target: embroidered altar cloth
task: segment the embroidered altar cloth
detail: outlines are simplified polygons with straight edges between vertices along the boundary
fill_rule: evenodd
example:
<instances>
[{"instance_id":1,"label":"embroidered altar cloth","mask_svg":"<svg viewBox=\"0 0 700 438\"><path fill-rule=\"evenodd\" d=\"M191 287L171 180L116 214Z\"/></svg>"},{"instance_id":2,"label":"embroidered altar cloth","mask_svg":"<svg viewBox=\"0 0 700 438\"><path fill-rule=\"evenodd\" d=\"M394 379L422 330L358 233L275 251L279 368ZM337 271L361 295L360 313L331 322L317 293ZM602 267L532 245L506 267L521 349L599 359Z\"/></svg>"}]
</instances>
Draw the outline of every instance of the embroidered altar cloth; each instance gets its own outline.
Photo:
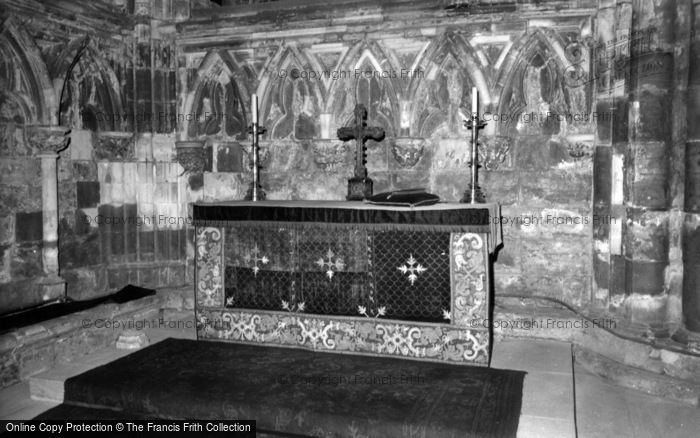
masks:
<instances>
[{"instance_id":1,"label":"embroidered altar cloth","mask_svg":"<svg viewBox=\"0 0 700 438\"><path fill-rule=\"evenodd\" d=\"M490 255L501 242L500 211L498 204L440 204L424 207L399 207L365 204L360 202L288 201L244 201L212 204L196 204L193 209L196 229L196 297L199 338L261 343L361 354L390 355L449 362L487 364L489 351L488 311Z\"/></svg>"}]
</instances>

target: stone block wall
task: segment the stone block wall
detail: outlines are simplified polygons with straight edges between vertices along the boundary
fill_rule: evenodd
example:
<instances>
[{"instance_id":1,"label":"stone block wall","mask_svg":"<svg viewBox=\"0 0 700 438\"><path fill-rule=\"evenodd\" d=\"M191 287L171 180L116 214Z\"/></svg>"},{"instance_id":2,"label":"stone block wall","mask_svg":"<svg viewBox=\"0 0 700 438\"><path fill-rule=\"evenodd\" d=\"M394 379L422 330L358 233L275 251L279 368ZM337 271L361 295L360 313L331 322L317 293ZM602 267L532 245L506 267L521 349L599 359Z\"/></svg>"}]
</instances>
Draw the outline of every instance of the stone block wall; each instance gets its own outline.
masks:
<instances>
[{"instance_id":1,"label":"stone block wall","mask_svg":"<svg viewBox=\"0 0 700 438\"><path fill-rule=\"evenodd\" d=\"M0 197L2 201L2 208L0 214L0 307L20 307L30 304L41 296L41 291L34 285L33 278L43 272L42 250L43 226L41 198L41 171L40 162L32 153L25 143L22 127L15 120L0 116Z\"/></svg>"},{"instance_id":2,"label":"stone block wall","mask_svg":"<svg viewBox=\"0 0 700 438\"><path fill-rule=\"evenodd\" d=\"M482 133L484 167L480 178L488 199L504 205L506 244L497 264L497 292L547 295L584 307L590 293L590 225L528 224L528 218L542 222L543 216L583 218L590 214L591 159L588 150L595 123L589 119L592 102L585 81L588 73L587 52L581 49L593 10L586 2L572 6L569 14L533 9L511 15L488 34L482 30L494 17L443 13L439 21L414 20L435 5L420 6L398 1L382 6L367 6L363 15L342 7L335 14L302 5L291 21L271 25L265 8L240 15L237 9L207 9L195 2L106 2L118 11L104 28L121 30L102 33L98 27L86 38L73 29L59 31L53 21L47 25L66 41L41 50L60 102L56 105L60 123L72 128L70 146L58 159L59 215L59 264L70 298L89 298L132 282L145 286L176 285L191 278L185 268L192 263L187 207L190 202L242 199L251 177L248 162L251 94L261 95L261 121L269 129L263 138L263 183L270 199L343 199L354 164L354 145L336 140L336 129L350 124L355 103L364 103L369 108L369 122L388 131L385 141L368 143L367 164L377 192L423 186L448 201L459 201L469 181L467 131L459 112L468 111L472 86L478 87L487 128ZM206 154L204 172L184 175L176 162L175 140L202 140ZM29 18L30 38L41 40L39 30L47 23L10 2L12 13ZM567 84L567 71L579 65L582 84ZM98 11L87 8L79 19L93 24ZM20 258L27 267L38 260L28 255ZM543 12L551 19L544 25L538 19ZM36 194L20 198L38 203ZM186 20L185 9L192 8L193 18ZM163 225L161 216L177 222ZM38 213L27 206L21 213ZM9 228L17 219L3 221Z\"/></svg>"},{"instance_id":3,"label":"stone block wall","mask_svg":"<svg viewBox=\"0 0 700 438\"><path fill-rule=\"evenodd\" d=\"M194 11L191 19L176 25L180 77L178 135L181 140L205 140L208 164L202 179L201 198L207 200L241 199L251 177L248 168L219 167L219 144L235 144L244 157L251 145L245 129L250 123L252 94L260 96L260 121L268 129L263 138L263 184L270 199L343 199L354 163L353 144L335 140L336 129L353 123L353 107L360 102L369 109L368 124L386 129L384 142L368 142L367 167L378 191L424 187L448 201L459 201L469 181L468 131L462 126L463 114L469 114L473 86L478 90L486 128L481 132L481 181L488 199L502 204L505 245L495 264L495 296L548 297L586 314L612 316L629 336L686 343L683 325L696 326L697 296L692 245L695 221L683 211L693 212L693 156L692 125L683 91L693 83L694 56L689 45L696 33L688 2L473 2L448 8L444 3L395 0L376 4L361 1L322 8L313 3L257 2L246 6L230 1L224 9Z\"/></svg>"},{"instance_id":4,"label":"stone block wall","mask_svg":"<svg viewBox=\"0 0 700 438\"><path fill-rule=\"evenodd\" d=\"M131 284L152 288L186 284L186 263L188 244L187 182L178 163L171 161L173 154L167 149L156 152L161 161L150 161L144 158L152 148L153 135L144 137L127 133L95 134L89 131L74 130L71 134L72 148L61 158L70 163L66 166L73 171L72 177L62 181L60 202L63 207L60 225L59 258L62 276L67 280L67 296L73 299L89 299ZM104 149L116 138L129 144L134 153L121 160ZM89 150L92 158L72 160L74 152L80 158L82 148ZM156 140L173 147L173 142L166 138Z\"/></svg>"},{"instance_id":5,"label":"stone block wall","mask_svg":"<svg viewBox=\"0 0 700 438\"><path fill-rule=\"evenodd\" d=\"M252 176L246 162L251 142L249 134L251 94L260 95L260 121L267 131L262 137L262 183L269 199L343 200L347 193L347 179L353 175L355 143L336 140L336 129L352 124L354 104L363 103L369 110L368 125L384 127L387 135L383 142L367 141L367 167L376 192L423 187L447 201L459 202L469 182L469 131L463 126L462 115L470 111L472 88L477 86L486 127L481 133L481 183L489 201L502 203L505 244L495 265L496 294L544 295L583 309L592 301L592 149L597 120L591 90L588 40L595 5L584 2L556 6L568 8L566 14L549 7L504 11L505 16L449 13L432 4L418 5L397 1L378 5L362 4L362 14L349 7L321 8L289 5L276 12L269 4L196 11L191 19L177 25L180 87L178 135L180 139L205 141L207 164L198 196L207 201L242 199ZM428 10L438 18L425 18Z\"/></svg>"},{"instance_id":6,"label":"stone block wall","mask_svg":"<svg viewBox=\"0 0 700 438\"><path fill-rule=\"evenodd\" d=\"M252 178L249 163L252 94L260 96L260 122L268 131L262 136L262 181L269 199L344 199L355 160L354 143L336 140L336 129L353 124L353 109L358 102L367 106L369 124L386 130L384 142L368 141L367 166L376 191L423 187L450 202L459 201L469 182L469 131L462 125L476 87L486 128L480 133L481 182L488 200L501 203L504 246L495 263L495 296L548 297L583 313L612 315L656 336L666 336L685 324L697 332L696 232L695 171L694 107L695 97L685 98L684 90L694 90L695 24L689 2L499 1L458 2L397 0L374 2L356 0L320 7L318 2L227 2L223 8L206 1L106 0L79 6L70 1L35 3L31 9L18 0L2 0L0 120L1 190L6 207L0 214L0 292L20 290L23 297L40 303L38 289L22 282L41 272L43 261L38 225L41 207L38 161L25 140L28 125L71 127L71 145L58 156L59 262L70 296L87 297L131 283L147 286L176 285L192 281L192 233L187 223L191 202L242 199ZM203 164L183 159L201 143Z\"/></svg>"},{"instance_id":7,"label":"stone block wall","mask_svg":"<svg viewBox=\"0 0 700 438\"><path fill-rule=\"evenodd\" d=\"M131 284L147 287L180 286L192 280L187 271L187 181L175 160L174 129L176 94L173 28L160 20L170 23L189 18L191 2L187 0L132 2L113 0L78 5L73 2L34 2L30 8L25 2L2 1L0 37L0 108L0 196L0 314L62 298L85 299L97 297ZM58 278L46 268L47 244L44 227L53 218L42 204L42 181L52 176L42 175L41 160L27 139L30 126L61 126L71 129L69 146L57 156L58 252ZM50 295L40 286L48 277L54 286Z\"/></svg>"}]
</instances>

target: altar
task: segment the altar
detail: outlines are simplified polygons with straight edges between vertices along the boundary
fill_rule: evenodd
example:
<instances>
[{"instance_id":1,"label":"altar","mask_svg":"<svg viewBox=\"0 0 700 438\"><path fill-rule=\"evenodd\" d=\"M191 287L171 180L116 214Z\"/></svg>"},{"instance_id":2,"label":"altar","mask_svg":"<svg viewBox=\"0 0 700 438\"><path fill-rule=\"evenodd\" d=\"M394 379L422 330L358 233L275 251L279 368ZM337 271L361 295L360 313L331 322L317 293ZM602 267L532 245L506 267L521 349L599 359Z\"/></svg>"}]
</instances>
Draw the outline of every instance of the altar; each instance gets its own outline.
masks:
<instances>
[{"instance_id":1,"label":"altar","mask_svg":"<svg viewBox=\"0 0 700 438\"><path fill-rule=\"evenodd\" d=\"M497 204L467 204L443 203L422 207L398 207L355 202L315 201L238 201L217 203L200 203L193 206L196 241L195 292L198 339L269 345L351 354L398 357L458 364L489 365L491 339L488 324L490 309L490 256L501 243L500 208Z\"/></svg>"}]
</instances>

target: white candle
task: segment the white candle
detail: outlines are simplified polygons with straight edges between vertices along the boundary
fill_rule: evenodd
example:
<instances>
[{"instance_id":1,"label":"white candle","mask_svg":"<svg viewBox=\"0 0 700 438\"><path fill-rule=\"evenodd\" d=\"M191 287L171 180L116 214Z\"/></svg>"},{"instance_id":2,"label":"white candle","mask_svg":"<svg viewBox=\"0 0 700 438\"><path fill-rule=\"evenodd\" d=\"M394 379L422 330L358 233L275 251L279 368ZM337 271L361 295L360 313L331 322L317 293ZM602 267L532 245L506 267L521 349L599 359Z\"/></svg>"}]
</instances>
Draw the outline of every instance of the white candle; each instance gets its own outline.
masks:
<instances>
[{"instance_id":1,"label":"white candle","mask_svg":"<svg viewBox=\"0 0 700 438\"><path fill-rule=\"evenodd\" d=\"M477 114L478 116L478 91L476 87L472 87L472 114Z\"/></svg>"},{"instance_id":2,"label":"white candle","mask_svg":"<svg viewBox=\"0 0 700 438\"><path fill-rule=\"evenodd\" d=\"M332 114L328 113L323 113L320 115L321 131L321 139L330 139L331 127L331 120Z\"/></svg>"},{"instance_id":3,"label":"white candle","mask_svg":"<svg viewBox=\"0 0 700 438\"><path fill-rule=\"evenodd\" d=\"M404 100L400 102L401 104L400 127L408 129L410 126L410 101Z\"/></svg>"},{"instance_id":4,"label":"white candle","mask_svg":"<svg viewBox=\"0 0 700 438\"><path fill-rule=\"evenodd\" d=\"M252 113L252 123L258 123L258 99L257 94L253 94L252 97L251 111Z\"/></svg>"}]
</instances>

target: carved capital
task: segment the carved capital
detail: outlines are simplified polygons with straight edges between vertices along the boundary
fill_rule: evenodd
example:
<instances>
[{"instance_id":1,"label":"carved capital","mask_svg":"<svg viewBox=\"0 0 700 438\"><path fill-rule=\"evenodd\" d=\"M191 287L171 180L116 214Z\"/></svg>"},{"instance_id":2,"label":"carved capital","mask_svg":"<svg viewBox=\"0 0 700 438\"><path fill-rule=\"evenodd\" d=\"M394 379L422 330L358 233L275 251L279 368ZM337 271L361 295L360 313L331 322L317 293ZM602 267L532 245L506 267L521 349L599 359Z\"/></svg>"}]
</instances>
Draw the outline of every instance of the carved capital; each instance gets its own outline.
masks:
<instances>
[{"instance_id":1,"label":"carved capital","mask_svg":"<svg viewBox=\"0 0 700 438\"><path fill-rule=\"evenodd\" d=\"M313 153L313 158L316 165L319 169L327 172L331 172L343 167L347 159L347 151L346 143L340 140L330 139L315 139L311 141Z\"/></svg>"},{"instance_id":2,"label":"carved capital","mask_svg":"<svg viewBox=\"0 0 700 438\"><path fill-rule=\"evenodd\" d=\"M593 155L594 145L594 135L574 135L568 136L564 139L564 143L571 157L575 160L580 160L591 159Z\"/></svg>"},{"instance_id":3,"label":"carved capital","mask_svg":"<svg viewBox=\"0 0 700 438\"><path fill-rule=\"evenodd\" d=\"M133 133L127 132L107 131L103 131L98 134L97 148L95 150L95 158L98 160L104 159L111 160L126 160L134 158L134 146Z\"/></svg>"},{"instance_id":4,"label":"carved capital","mask_svg":"<svg viewBox=\"0 0 700 438\"><path fill-rule=\"evenodd\" d=\"M205 141L201 140L194 140L190 141L177 141L176 146L177 162L184 168L186 173L202 173L205 165Z\"/></svg>"},{"instance_id":5,"label":"carved capital","mask_svg":"<svg viewBox=\"0 0 700 438\"><path fill-rule=\"evenodd\" d=\"M479 163L487 170L496 170L499 168L512 168L511 158L512 156L511 150L513 139L507 136L490 136L480 138L478 143L479 153Z\"/></svg>"},{"instance_id":6,"label":"carved capital","mask_svg":"<svg viewBox=\"0 0 700 438\"><path fill-rule=\"evenodd\" d=\"M25 133L26 142L30 145L34 156L49 154L56 154L67 147L69 138L67 134L71 132L68 128L58 126L36 125L26 126Z\"/></svg>"},{"instance_id":7,"label":"carved capital","mask_svg":"<svg viewBox=\"0 0 700 438\"><path fill-rule=\"evenodd\" d=\"M425 139L418 137L399 137L394 139L392 146L392 152L395 159L402 168L411 168L416 165L423 155L425 144Z\"/></svg>"}]
</instances>

